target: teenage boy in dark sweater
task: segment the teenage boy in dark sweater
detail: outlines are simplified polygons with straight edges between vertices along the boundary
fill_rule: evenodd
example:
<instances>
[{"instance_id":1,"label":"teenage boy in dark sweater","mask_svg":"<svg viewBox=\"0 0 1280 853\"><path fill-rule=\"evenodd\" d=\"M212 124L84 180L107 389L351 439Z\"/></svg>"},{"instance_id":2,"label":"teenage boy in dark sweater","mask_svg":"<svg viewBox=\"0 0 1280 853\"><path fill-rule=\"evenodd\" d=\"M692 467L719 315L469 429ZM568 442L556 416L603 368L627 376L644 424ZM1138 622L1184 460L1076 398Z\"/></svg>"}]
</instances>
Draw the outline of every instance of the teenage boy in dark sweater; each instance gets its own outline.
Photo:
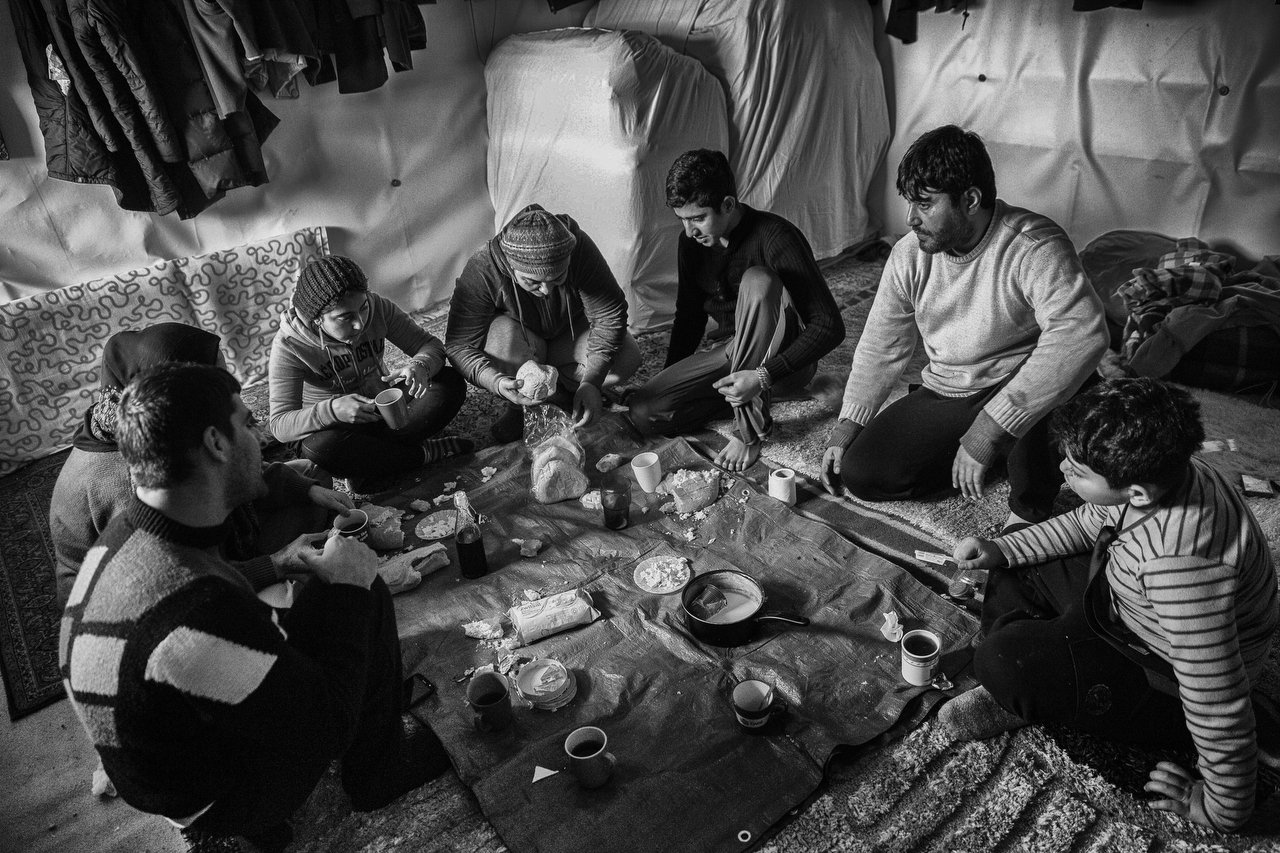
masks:
<instances>
[{"instance_id":1,"label":"teenage boy in dark sweater","mask_svg":"<svg viewBox=\"0 0 1280 853\"><path fill-rule=\"evenodd\" d=\"M240 398L237 380L214 366L166 364L143 373L129 384L120 401L116 436L136 487L135 497L87 552L62 620L60 663L67 691L120 796L138 809L213 835L244 835L268 851L282 849L290 837L287 818L301 805L334 758L342 758L342 782L356 810L378 809L449 767L435 734L423 727L406 740L401 721L402 673L394 610L371 549L351 538L302 535L280 557L290 573L311 576L294 605L281 619L254 592L277 577L250 577L218 555L231 509L261 496L265 488L253 418Z\"/></svg>"},{"instance_id":2,"label":"teenage boy in dark sweater","mask_svg":"<svg viewBox=\"0 0 1280 853\"><path fill-rule=\"evenodd\" d=\"M684 231L679 240L677 303L665 368L631 396L629 417L641 434L673 435L693 431L712 419L732 412L736 433L714 461L732 472L744 470L756 461L773 424L769 406L773 386L801 387L812 379L819 359L840 344L846 333L841 315L804 235L790 222L772 213L755 210L738 200L735 180L724 153L700 148L681 155L670 169L666 184L666 203L681 221ZM712 338L722 342L705 352L697 352L704 335L708 315L717 322Z\"/></svg>"},{"instance_id":3,"label":"teenage boy in dark sweater","mask_svg":"<svg viewBox=\"0 0 1280 853\"><path fill-rule=\"evenodd\" d=\"M1115 740L1146 744L1185 743L1188 733L1197 753L1198 778L1173 762L1159 762L1145 788L1159 797L1150 804L1224 831L1238 830L1252 815L1259 764L1276 765L1269 753L1276 735L1272 703L1251 693L1268 658L1277 624L1277 578L1266 538L1239 491L1214 469L1192 457L1205 437L1194 400L1183 390L1144 378L1105 381L1057 409L1051 424L1066 457L1061 467L1069 487L1087 502L1073 512L987 540L967 537L953 553L961 570L991 569L981 616L985 637L975 652L975 671L982 685L946 704L939 714L939 725L957 738L980 739L1029 723L1059 723Z\"/></svg>"}]
</instances>

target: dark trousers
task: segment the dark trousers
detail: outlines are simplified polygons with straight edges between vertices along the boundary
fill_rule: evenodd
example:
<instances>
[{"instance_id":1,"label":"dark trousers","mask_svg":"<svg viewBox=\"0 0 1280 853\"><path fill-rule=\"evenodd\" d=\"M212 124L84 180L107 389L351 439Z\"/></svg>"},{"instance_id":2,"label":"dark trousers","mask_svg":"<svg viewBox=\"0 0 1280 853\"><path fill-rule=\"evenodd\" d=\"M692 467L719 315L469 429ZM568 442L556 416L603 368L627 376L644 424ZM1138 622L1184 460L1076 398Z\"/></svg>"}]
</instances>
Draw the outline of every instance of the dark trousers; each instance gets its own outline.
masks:
<instances>
[{"instance_id":1,"label":"dark trousers","mask_svg":"<svg viewBox=\"0 0 1280 853\"><path fill-rule=\"evenodd\" d=\"M369 638L370 660L361 712L354 720L354 727L345 734L338 755L318 749L307 753L296 748L262 749L243 756L244 766L240 782L192 825L192 829L217 835L258 835L284 822L302 805L335 758L342 758L342 785L349 794L374 786L396 761L402 747L403 735L400 713L402 702L402 664L393 603L386 584L378 577L372 587L376 604ZM292 615L305 605L307 590L305 585L294 608L282 617L282 627L289 632Z\"/></svg>"},{"instance_id":2,"label":"dark trousers","mask_svg":"<svg viewBox=\"0 0 1280 853\"><path fill-rule=\"evenodd\" d=\"M383 420L360 424L339 424L314 433L296 444L298 453L337 477L357 477L369 481L384 479L421 467L424 461L422 440L440 431L451 422L461 407L466 395L466 382L458 372L446 365L436 375L424 396L410 401L410 426L394 432Z\"/></svg>"},{"instance_id":3,"label":"dark trousers","mask_svg":"<svg viewBox=\"0 0 1280 853\"><path fill-rule=\"evenodd\" d=\"M772 430L769 390L741 407L732 407L712 384L735 371L756 369L791 342L801 331L793 312L783 311L783 283L773 271L754 267L744 275L737 296L733 337L722 345L691 355L665 368L629 397L629 418L642 434L672 436L694 431L713 419L732 414L738 436L747 445L763 441ZM802 386L812 379L816 371L816 362L785 376L773 377L774 391Z\"/></svg>"},{"instance_id":4,"label":"dark trousers","mask_svg":"<svg viewBox=\"0 0 1280 853\"><path fill-rule=\"evenodd\" d=\"M1013 375L997 385L965 397L944 397L921 386L879 412L859 434L841 459L841 479L846 489L856 497L866 501L913 500L955 490L951 486L952 466L962 438L988 401L1003 388ZM1037 522L1049 518L1063 478L1059 467L1062 457L1050 439L1047 414L1013 444L1005 461L1010 488L1009 507L1018 517Z\"/></svg>"},{"instance_id":5,"label":"dark trousers","mask_svg":"<svg viewBox=\"0 0 1280 853\"><path fill-rule=\"evenodd\" d=\"M1084 594L1089 575L1089 560L1079 556L1022 569L993 569L988 576L981 621L987 636L975 651L975 674L1000 705L1031 723L1057 723L1114 740L1147 745L1190 745L1190 740L1180 699L1150 687L1145 670L1092 630L1085 619Z\"/></svg>"}]
</instances>

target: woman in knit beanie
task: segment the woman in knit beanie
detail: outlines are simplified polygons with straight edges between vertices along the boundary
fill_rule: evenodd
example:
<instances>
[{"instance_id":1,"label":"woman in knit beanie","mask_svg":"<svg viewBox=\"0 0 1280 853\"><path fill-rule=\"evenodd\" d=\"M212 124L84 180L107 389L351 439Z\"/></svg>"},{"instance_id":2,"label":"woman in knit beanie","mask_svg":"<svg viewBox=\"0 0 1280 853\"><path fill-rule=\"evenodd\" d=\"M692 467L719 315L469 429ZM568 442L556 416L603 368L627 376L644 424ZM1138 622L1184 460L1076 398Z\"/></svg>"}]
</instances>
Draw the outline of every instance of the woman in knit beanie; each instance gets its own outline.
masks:
<instances>
[{"instance_id":1,"label":"woman in knit beanie","mask_svg":"<svg viewBox=\"0 0 1280 853\"><path fill-rule=\"evenodd\" d=\"M501 443L521 437L524 408L539 402L521 393L521 382L515 377L521 365L530 360L557 368L560 389L548 400L572 411L579 427L594 421L602 407L601 388L629 378L640 365L640 350L627 330L627 299L593 241L570 216L553 214L533 203L516 214L503 229L469 260L457 283L451 302L446 338L448 357L467 380L504 398L509 406L492 431Z\"/></svg>"},{"instance_id":2,"label":"woman in knit beanie","mask_svg":"<svg viewBox=\"0 0 1280 853\"><path fill-rule=\"evenodd\" d=\"M278 440L292 444L299 454L348 481L355 492L379 491L399 474L474 448L474 442L453 436L435 436L455 417L465 397L465 382L457 372L445 364L444 344L419 326L397 305L370 291L368 279L356 261L340 256L327 256L310 261L300 275L273 345L269 368L270 388L270 429ZM383 418L373 398L390 387L403 390L407 404L408 424L392 429ZM396 370L388 370L382 358L388 340L411 358Z\"/></svg>"}]
</instances>

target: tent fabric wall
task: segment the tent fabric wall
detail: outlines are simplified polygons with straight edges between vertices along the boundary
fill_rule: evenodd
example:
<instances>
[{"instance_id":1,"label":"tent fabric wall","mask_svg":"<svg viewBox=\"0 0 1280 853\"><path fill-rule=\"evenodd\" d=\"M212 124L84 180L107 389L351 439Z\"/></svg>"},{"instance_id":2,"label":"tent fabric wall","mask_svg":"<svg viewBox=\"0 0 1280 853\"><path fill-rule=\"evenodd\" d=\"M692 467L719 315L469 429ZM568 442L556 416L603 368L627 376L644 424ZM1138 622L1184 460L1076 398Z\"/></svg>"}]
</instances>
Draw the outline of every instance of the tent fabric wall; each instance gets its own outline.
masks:
<instances>
[{"instance_id":1,"label":"tent fabric wall","mask_svg":"<svg viewBox=\"0 0 1280 853\"><path fill-rule=\"evenodd\" d=\"M1048 215L1065 228L1078 246L1111 229L1138 229L1225 242L1251 258L1280 251L1280 5L1250 0L1165 4L1148 2L1142 11L1113 9L1079 13L1060 0L1034 0L1019 5L1016 15L999 3L969 4L970 17L962 30L960 14L921 15L917 43L888 46L897 101L894 139L887 158L888 178L879 198L887 231L903 234L905 208L893 189L893 175L906 148L922 131L953 122L981 134L994 160L999 196Z\"/></svg>"},{"instance_id":2,"label":"tent fabric wall","mask_svg":"<svg viewBox=\"0 0 1280 853\"><path fill-rule=\"evenodd\" d=\"M718 83L701 64L668 48L651 36L633 31L575 28L512 36L495 48L486 67L489 134L488 172L495 232L528 203L537 202L552 212L571 214L597 245L628 298L630 329L640 331L669 325L675 309L677 221L665 204L664 181L671 164L682 151L701 146L724 147L728 134L724 98Z\"/></svg>"},{"instance_id":3,"label":"tent fabric wall","mask_svg":"<svg viewBox=\"0 0 1280 853\"><path fill-rule=\"evenodd\" d=\"M36 117L7 9L0 12L0 124L13 159L0 164L0 301L52 290L166 260L207 253L311 225L327 226L334 253L350 255L366 268L374 290L413 310L445 299L468 256L490 236L493 213L485 184L486 128L483 62L491 46L511 33L578 25L588 9L580 5L552 15L545 0L453 0L420 7L427 24L428 49L414 53L414 69L396 74L380 90L340 96L334 84L302 88L299 99L266 101L282 121L264 147L270 182L262 187L238 189L197 217L189 221L119 210L110 189L49 179Z\"/></svg>"},{"instance_id":4,"label":"tent fabric wall","mask_svg":"<svg viewBox=\"0 0 1280 853\"><path fill-rule=\"evenodd\" d=\"M601 0L586 18L586 25L652 33L674 49L697 59L721 81L727 95L730 127L729 156L743 201L783 216L795 223L806 235L818 258L833 256L876 235L866 202L890 136L884 81L875 50L875 18L866 0L665 0Z\"/></svg>"}]
</instances>

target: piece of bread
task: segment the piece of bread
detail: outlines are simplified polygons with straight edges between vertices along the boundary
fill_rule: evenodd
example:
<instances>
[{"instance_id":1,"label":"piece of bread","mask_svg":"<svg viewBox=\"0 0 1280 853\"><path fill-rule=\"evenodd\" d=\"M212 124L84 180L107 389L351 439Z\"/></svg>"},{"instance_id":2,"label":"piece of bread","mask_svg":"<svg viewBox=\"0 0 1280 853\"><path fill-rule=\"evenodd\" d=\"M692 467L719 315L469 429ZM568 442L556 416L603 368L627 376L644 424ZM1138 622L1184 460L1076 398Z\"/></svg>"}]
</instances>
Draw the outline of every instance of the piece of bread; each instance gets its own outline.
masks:
<instances>
[{"instance_id":1,"label":"piece of bread","mask_svg":"<svg viewBox=\"0 0 1280 853\"><path fill-rule=\"evenodd\" d=\"M586 473L577 465L558 458L530 470L533 495L538 502L547 504L580 497L586 492L589 484Z\"/></svg>"},{"instance_id":2,"label":"piece of bread","mask_svg":"<svg viewBox=\"0 0 1280 853\"><path fill-rule=\"evenodd\" d=\"M517 371L516 379L521 382L520 393L529 398L539 402L544 401L555 392L558 381L558 372L555 367L541 364L533 360L528 360Z\"/></svg>"},{"instance_id":3,"label":"piece of bread","mask_svg":"<svg viewBox=\"0 0 1280 853\"><path fill-rule=\"evenodd\" d=\"M531 468L536 468L553 459L561 459L581 467L584 461L584 453L577 441L561 435L556 435L537 444L531 454Z\"/></svg>"}]
</instances>

